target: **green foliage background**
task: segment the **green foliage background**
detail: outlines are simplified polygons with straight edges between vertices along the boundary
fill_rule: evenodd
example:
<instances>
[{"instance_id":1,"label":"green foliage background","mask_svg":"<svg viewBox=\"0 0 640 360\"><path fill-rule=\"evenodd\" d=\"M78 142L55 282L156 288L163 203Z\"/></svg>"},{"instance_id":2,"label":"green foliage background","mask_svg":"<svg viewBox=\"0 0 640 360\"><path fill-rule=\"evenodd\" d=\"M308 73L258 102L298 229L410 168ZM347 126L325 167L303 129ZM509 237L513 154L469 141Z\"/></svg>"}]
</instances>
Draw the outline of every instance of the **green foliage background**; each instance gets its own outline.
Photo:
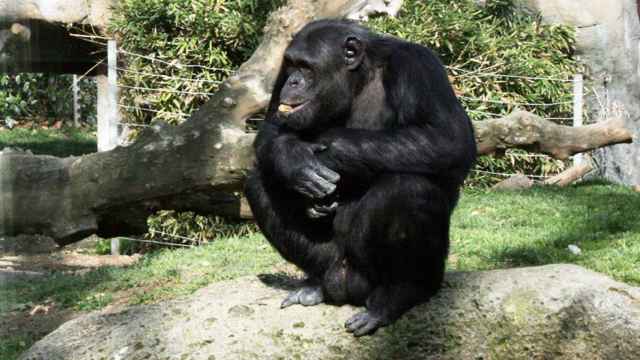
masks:
<instances>
[{"instance_id":1,"label":"green foliage background","mask_svg":"<svg viewBox=\"0 0 640 360\"><path fill-rule=\"evenodd\" d=\"M73 75L42 74L36 73L24 73L14 75L0 74L0 120L12 119L20 123L22 119L44 118L52 120L73 120L73 96L72 89ZM79 81L79 86L81 121L95 123L96 115L96 87L93 79L85 78Z\"/></svg>"},{"instance_id":2,"label":"green foliage background","mask_svg":"<svg viewBox=\"0 0 640 360\"><path fill-rule=\"evenodd\" d=\"M472 0L451 1L441 0L424 1L416 0L406 0L398 18L378 18L368 23L376 30L427 46L436 52L449 68L450 78L468 113L473 120L480 120L510 113L517 109L527 110L547 118L570 118L572 114L572 104L552 106L516 106L493 103L494 102L541 104L572 102L572 83L566 81L525 79L514 77L500 77L493 74L559 79L569 79L580 70L574 57L575 43L574 29L564 26L543 24L539 18L515 12L512 0L499 0L487 1L487 7L480 7ZM520 172L531 175L545 176L559 172L566 166L564 162L540 156L529 157L524 151L510 150L501 156L486 156L479 159L477 170L498 173L513 173ZM505 178L476 171L468 183L472 186L492 184ZM464 98L486 99L492 102L469 100Z\"/></svg>"},{"instance_id":3,"label":"green foliage background","mask_svg":"<svg viewBox=\"0 0 640 360\"><path fill-rule=\"evenodd\" d=\"M284 1L239 0L235 1L215 0L124 0L119 2L109 29L118 39L121 48L128 52L143 55L160 61L124 54L127 70L119 76L123 85L141 88L163 89L165 91L153 91L129 89L123 93L122 103L129 106L165 112L156 113L133 109L128 110L128 121L132 123L147 123L156 119L176 124L185 119L179 113L191 113L206 101L208 93L214 92L224 78L250 56L259 43L268 14L282 5Z\"/></svg>"},{"instance_id":4,"label":"green foliage background","mask_svg":"<svg viewBox=\"0 0 640 360\"><path fill-rule=\"evenodd\" d=\"M127 122L138 124L160 121L176 124L184 120L179 114L192 112L204 103L209 96L174 92L212 93L227 76L243 62L248 59L258 45L269 13L284 4L284 0L269 1L253 0L123 0L118 3L109 31L117 38L122 50L146 57L123 54L126 70L120 73L121 84L133 87L163 89L167 91L153 91L125 89L122 94L122 103L134 108L148 108L157 112L149 112L131 108L123 109ZM176 238L165 234L186 235L199 242L226 236L230 234L245 234L256 229L252 224L233 224L216 218L199 216L192 213L176 213L172 211L163 211L149 219L150 231L147 237L162 241L181 242Z\"/></svg>"},{"instance_id":5,"label":"green foliage background","mask_svg":"<svg viewBox=\"0 0 640 360\"><path fill-rule=\"evenodd\" d=\"M123 104L160 111L156 113L137 110L126 112L128 122L145 123L152 121L182 122L183 118L179 113L189 114L207 100L207 94L182 94L173 92L211 93L216 90L220 82L249 57L258 44L269 13L285 1L236 0L124 0L119 2L109 31L118 38L120 46L125 50L148 58L124 54L126 70L121 73L121 82L125 85L143 88L160 89L165 91L131 90L123 91ZM571 101L571 82L498 77L489 74L506 74L520 76L568 79L579 70L574 57L574 32L568 27L543 24L538 18L516 13L511 0L489 1L487 7L480 7L472 0L406 0L397 18L382 17L369 21L369 26L376 30L431 47L449 68L453 85L460 96L512 103L555 103ZM546 175L562 170L565 163L542 157L525 157L523 151L509 151L501 157L482 157L477 168L481 171ZM188 214L180 216L181 221L170 220L165 213L151 220L152 229L170 233L190 232L194 238L207 238L208 224L217 221ZM473 120L488 118L484 113L507 114L514 110L515 106L462 99ZM571 116L571 104L556 106L523 108L545 117L562 118ZM479 172L474 174L469 184L473 186L490 184L503 178Z\"/></svg>"},{"instance_id":6,"label":"green foliage background","mask_svg":"<svg viewBox=\"0 0 640 360\"><path fill-rule=\"evenodd\" d=\"M472 118L478 120L509 113L518 108L529 110L548 118L571 118L571 104L539 107L506 105L493 102L504 102L513 104L571 102L571 82L492 76L498 74L559 79L570 79L579 69L573 56L575 47L574 32L570 27L543 24L539 18L515 12L512 0L495 0L480 8L473 0L450 1L446 0L406 0L397 18L382 17L369 21L369 26L378 31L424 45L434 50L449 67L452 82ZM125 50L167 62L172 65L126 54L127 71L122 74L122 84L136 87L162 89L167 91L129 90L124 92L123 103L130 106L149 108L160 113L129 109L128 122L145 123L156 120L178 123L185 118L178 114L189 114L201 105L225 77L249 57L258 44L269 13L283 4L284 0L268 2L256 0L125 0L120 2L110 28ZM543 157L528 157L523 151L511 150L499 157L483 157L479 162L479 170L500 173L521 173L544 176L561 171L566 164ZM472 178L471 185L487 185L503 178L478 172ZM481 98L492 102L470 100L464 98ZM180 91L203 94L183 94L170 91ZM208 68L190 67L184 65L200 65Z\"/></svg>"}]
</instances>

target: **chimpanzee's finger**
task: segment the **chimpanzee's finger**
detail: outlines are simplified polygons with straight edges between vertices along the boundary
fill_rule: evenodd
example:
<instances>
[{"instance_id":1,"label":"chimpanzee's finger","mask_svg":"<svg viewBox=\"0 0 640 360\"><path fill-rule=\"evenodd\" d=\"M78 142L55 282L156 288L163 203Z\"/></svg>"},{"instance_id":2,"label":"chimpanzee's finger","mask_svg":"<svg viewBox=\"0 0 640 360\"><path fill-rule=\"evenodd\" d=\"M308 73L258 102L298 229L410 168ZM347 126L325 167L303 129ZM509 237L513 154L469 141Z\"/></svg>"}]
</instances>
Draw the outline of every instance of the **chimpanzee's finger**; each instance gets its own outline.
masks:
<instances>
[{"instance_id":1,"label":"chimpanzee's finger","mask_svg":"<svg viewBox=\"0 0 640 360\"><path fill-rule=\"evenodd\" d=\"M335 184L336 183L340 180L340 175L336 172L324 166L318 166L315 170L317 174L326 180L330 182Z\"/></svg>"}]
</instances>

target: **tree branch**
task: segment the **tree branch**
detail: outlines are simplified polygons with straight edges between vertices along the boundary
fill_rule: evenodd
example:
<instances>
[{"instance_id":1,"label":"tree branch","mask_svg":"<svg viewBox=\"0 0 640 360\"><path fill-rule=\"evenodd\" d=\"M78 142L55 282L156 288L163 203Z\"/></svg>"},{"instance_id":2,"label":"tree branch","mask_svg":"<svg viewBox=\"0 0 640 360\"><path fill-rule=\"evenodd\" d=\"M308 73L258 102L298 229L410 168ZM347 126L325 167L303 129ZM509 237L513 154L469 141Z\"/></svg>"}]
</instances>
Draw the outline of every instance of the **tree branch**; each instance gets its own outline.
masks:
<instances>
[{"instance_id":1,"label":"tree branch","mask_svg":"<svg viewBox=\"0 0 640 360\"><path fill-rule=\"evenodd\" d=\"M622 118L612 118L595 124L578 127L573 127L558 125L526 111L517 111L503 118L474 122L479 153L484 155L491 154L499 150L510 148L518 148L546 154L558 159L567 159L572 155L611 145L632 142L632 133L626 129Z\"/></svg>"}]
</instances>

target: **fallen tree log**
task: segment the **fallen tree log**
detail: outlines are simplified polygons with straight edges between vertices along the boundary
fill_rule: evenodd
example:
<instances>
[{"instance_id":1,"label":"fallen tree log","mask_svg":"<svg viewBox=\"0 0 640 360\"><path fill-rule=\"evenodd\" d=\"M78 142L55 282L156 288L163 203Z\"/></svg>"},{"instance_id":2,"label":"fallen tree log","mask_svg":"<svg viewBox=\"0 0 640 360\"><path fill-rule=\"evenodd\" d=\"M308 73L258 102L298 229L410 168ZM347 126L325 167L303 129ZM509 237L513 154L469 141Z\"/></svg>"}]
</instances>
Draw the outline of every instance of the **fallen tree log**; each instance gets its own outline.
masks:
<instances>
[{"instance_id":1,"label":"fallen tree log","mask_svg":"<svg viewBox=\"0 0 640 360\"><path fill-rule=\"evenodd\" d=\"M517 111L505 117L474 123L479 153L484 155L509 148L518 148L534 152L543 153L562 160L567 159L572 155L615 144L632 142L632 133L625 128L624 119L620 117L605 120L594 124L577 127L572 127L555 124L536 115L525 111Z\"/></svg>"},{"instance_id":2,"label":"fallen tree log","mask_svg":"<svg viewBox=\"0 0 640 360\"><path fill-rule=\"evenodd\" d=\"M574 183L575 182L580 180L594 170L594 166L592 158L587 154L585 154L584 161L573 165L560 173L540 181L535 181L523 174L516 174L492 186L492 189L500 191L505 190L517 190L530 188L537 184L550 186L565 187Z\"/></svg>"},{"instance_id":3,"label":"fallen tree log","mask_svg":"<svg viewBox=\"0 0 640 360\"><path fill-rule=\"evenodd\" d=\"M582 163L576 164L572 166L560 173L556 175L545 180L544 183L546 185L551 185L560 187L564 187L569 185L581 179L588 174L594 169L593 162L590 156L585 156L585 161Z\"/></svg>"},{"instance_id":4,"label":"fallen tree log","mask_svg":"<svg viewBox=\"0 0 640 360\"><path fill-rule=\"evenodd\" d=\"M246 119L265 107L283 52L293 33L312 19L333 16L363 18L371 12L397 11L398 1L388 2L380 0L326 0L322 1L290 0L287 5L272 14L263 41L251 58L239 68L238 72L224 82L217 93L186 122L176 127L157 125L144 131L132 145L81 157L64 159L9 150L0 151L0 235L41 234L49 236L62 245L74 242L94 233L104 237L143 233L147 228L146 218L153 212L164 209L246 218L239 196L246 173L253 163L252 143L254 135L244 132ZM509 147L540 151L561 159L577 153L608 145L631 141L631 135L619 118L578 128L557 125L521 110L504 118L475 123L480 154L487 154Z\"/></svg>"}]
</instances>

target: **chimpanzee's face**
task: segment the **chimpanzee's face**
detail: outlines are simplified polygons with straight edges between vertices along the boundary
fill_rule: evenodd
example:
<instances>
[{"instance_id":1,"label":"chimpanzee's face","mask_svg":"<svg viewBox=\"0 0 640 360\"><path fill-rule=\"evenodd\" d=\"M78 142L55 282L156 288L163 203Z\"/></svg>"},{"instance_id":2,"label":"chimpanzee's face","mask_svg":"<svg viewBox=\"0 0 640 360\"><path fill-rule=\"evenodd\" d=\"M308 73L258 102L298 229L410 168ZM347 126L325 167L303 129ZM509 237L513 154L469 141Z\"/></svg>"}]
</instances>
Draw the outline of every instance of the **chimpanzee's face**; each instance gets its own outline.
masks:
<instances>
[{"instance_id":1,"label":"chimpanzee's face","mask_svg":"<svg viewBox=\"0 0 640 360\"><path fill-rule=\"evenodd\" d=\"M340 28L330 29L325 28L304 30L295 36L285 53L281 70L274 94L279 94L277 110L279 119L287 126L295 130L315 129L342 121L348 116L355 95L352 72L357 71L364 55L363 43L358 37Z\"/></svg>"}]
</instances>

